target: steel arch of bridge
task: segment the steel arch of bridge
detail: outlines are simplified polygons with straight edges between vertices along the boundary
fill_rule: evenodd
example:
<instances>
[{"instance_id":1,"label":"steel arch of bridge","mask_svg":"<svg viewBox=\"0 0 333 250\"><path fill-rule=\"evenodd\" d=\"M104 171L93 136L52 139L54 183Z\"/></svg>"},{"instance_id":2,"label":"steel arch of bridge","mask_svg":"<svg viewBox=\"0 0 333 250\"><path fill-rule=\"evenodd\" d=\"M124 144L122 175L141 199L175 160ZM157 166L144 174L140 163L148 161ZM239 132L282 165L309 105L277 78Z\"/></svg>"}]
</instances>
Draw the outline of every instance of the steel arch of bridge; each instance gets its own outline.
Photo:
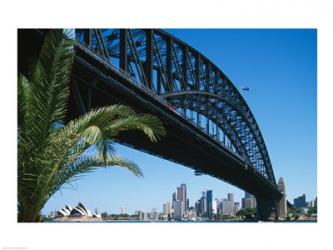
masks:
<instances>
[{"instance_id":1,"label":"steel arch of bridge","mask_svg":"<svg viewBox=\"0 0 333 250\"><path fill-rule=\"evenodd\" d=\"M104 61L107 65L111 66L130 81L156 96L173 110L208 134L213 139L219 142L221 146L226 148L232 153L243 160L246 167L252 168L276 186L275 178L267 149L258 125L250 109L236 88L228 78L213 62L189 45L175 37L159 29L75 29L75 36L78 45L88 49L95 56Z\"/></svg>"}]
</instances>

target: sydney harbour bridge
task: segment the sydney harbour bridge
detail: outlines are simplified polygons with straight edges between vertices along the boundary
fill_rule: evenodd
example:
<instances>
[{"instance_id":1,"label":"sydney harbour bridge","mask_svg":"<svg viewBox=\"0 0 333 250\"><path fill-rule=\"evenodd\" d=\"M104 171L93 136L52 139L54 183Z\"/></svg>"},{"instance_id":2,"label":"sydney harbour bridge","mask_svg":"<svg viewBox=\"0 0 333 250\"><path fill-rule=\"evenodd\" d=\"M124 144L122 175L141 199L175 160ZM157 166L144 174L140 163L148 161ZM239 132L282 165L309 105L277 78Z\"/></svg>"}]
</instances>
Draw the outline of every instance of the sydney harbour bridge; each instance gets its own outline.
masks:
<instances>
[{"instance_id":1,"label":"sydney harbour bridge","mask_svg":"<svg viewBox=\"0 0 333 250\"><path fill-rule=\"evenodd\" d=\"M76 42L74 47L76 52L71 79L71 92L67 119L72 119L96 107L118 103L129 105L138 112L150 113L159 117L165 126L167 135L157 143L151 143L145 136L138 132L129 132L118 138L118 142L159 157L175 162L193 169L196 174L207 174L229 183L254 195L257 200L257 219L266 221L273 212L277 218L278 203L282 196L278 189L269 155L264 140L254 116L244 99L228 77L211 61L185 42L160 29L76 29L74 34ZM19 70L24 70L24 65L30 56L37 54L47 30L20 30L19 35Z\"/></svg>"}]
</instances>

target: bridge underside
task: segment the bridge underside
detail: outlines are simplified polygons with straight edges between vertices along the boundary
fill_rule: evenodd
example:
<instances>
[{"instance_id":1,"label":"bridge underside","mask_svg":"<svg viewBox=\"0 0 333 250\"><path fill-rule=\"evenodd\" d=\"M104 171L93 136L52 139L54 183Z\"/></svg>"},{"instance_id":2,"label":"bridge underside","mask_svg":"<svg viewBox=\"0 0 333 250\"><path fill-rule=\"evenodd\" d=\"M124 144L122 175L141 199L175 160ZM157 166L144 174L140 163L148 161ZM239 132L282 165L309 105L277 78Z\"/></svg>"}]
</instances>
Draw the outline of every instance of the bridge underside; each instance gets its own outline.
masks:
<instances>
[{"instance_id":1,"label":"bridge underside","mask_svg":"<svg viewBox=\"0 0 333 250\"><path fill-rule=\"evenodd\" d=\"M99 65L99 63L78 50L73 70L72 83L72 93L70 99L69 111L68 118L71 119L83 113L92 108L117 103L127 104L139 112L155 114L160 118L165 126L168 135L158 143L150 143L146 137L140 132L133 132L124 134L118 138L119 142L148 153L173 161L230 183L255 195L258 200L262 200L269 201L280 195L265 178L264 178L252 168L247 168L241 160L222 147L216 142L212 140L209 136L175 112L171 112L167 106L163 105L153 96L148 94L140 88L130 84L118 74Z\"/></svg>"}]
</instances>

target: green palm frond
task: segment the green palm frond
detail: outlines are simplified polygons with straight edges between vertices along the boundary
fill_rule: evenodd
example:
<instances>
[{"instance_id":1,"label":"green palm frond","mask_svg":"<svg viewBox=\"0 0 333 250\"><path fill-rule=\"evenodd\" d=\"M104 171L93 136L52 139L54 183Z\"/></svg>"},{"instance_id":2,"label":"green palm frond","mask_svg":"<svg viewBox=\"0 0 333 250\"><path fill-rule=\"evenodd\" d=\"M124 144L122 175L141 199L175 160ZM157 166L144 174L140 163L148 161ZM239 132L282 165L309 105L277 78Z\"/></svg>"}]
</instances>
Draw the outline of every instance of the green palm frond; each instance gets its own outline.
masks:
<instances>
[{"instance_id":1,"label":"green palm frond","mask_svg":"<svg viewBox=\"0 0 333 250\"><path fill-rule=\"evenodd\" d=\"M20 74L18 78L18 127L21 128L25 125L24 124L26 117L29 113L29 106L31 102L32 94L31 89L31 85L28 80L24 75Z\"/></svg>"},{"instance_id":2,"label":"green palm frond","mask_svg":"<svg viewBox=\"0 0 333 250\"><path fill-rule=\"evenodd\" d=\"M98 168L105 167L112 167L116 166L124 168L128 170L133 174L138 177L143 177L143 174L139 166L135 163L129 160L118 155L109 155L106 159L98 157L99 155L94 154L92 155L85 155L78 158L77 160L62 168L56 173L56 178L54 178L52 187L54 188L50 192L50 196L59 190L64 184L68 184L80 178L84 175L90 172L94 171Z\"/></svg>"},{"instance_id":3,"label":"green palm frond","mask_svg":"<svg viewBox=\"0 0 333 250\"><path fill-rule=\"evenodd\" d=\"M63 119L65 115L69 93L69 78L74 55L73 44L73 40L69 39L64 35L62 30L55 30L47 35L43 46L41 50L40 56L30 80L32 96L31 101L31 105L34 109L27 124L29 124L29 136L33 138L34 146L37 147L44 145L45 140L50 133L51 125L58 120Z\"/></svg>"},{"instance_id":4,"label":"green palm frond","mask_svg":"<svg viewBox=\"0 0 333 250\"><path fill-rule=\"evenodd\" d=\"M115 137L120 133L129 130L135 130L135 129L143 131L148 137L151 141L156 142L157 140L165 135L165 130L161 122L158 118L151 115L132 115L132 116L121 118L115 120L106 128L106 132L108 136Z\"/></svg>"},{"instance_id":5,"label":"green palm frond","mask_svg":"<svg viewBox=\"0 0 333 250\"><path fill-rule=\"evenodd\" d=\"M62 30L53 30L47 35L39 57L29 78L22 75L18 75L18 209L20 221L38 221L40 217L40 212L49 198L66 184L100 167L118 166L125 168L138 177L144 176L141 170L135 163L115 154L113 147L114 140L120 133L130 130L141 130L153 143L165 135L165 130L160 120L153 116L137 114L133 109L124 105L113 105L94 109L64 126L54 126L61 123L66 113L69 93L69 87L70 71L74 56L73 41L65 36Z\"/></svg>"}]
</instances>

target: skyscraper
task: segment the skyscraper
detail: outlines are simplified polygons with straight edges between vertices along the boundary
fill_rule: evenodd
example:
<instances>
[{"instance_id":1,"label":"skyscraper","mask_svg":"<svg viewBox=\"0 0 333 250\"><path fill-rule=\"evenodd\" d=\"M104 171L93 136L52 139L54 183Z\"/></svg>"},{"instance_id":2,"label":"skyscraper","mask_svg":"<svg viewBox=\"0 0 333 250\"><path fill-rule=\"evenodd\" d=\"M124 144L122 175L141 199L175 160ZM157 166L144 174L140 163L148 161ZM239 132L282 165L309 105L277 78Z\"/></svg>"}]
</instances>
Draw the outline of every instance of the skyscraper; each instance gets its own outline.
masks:
<instances>
[{"instance_id":1,"label":"skyscraper","mask_svg":"<svg viewBox=\"0 0 333 250\"><path fill-rule=\"evenodd\" d=\"M171 203L169 202L167 202L163 204L163 213L167 219L170 215L171 217Z\"/></svg>"},{"instance_id":2,"label":"skyscraper","mask_svg":"<svg viewBox=\"0 0 333 250\"><path fill-rule=\"evenodd\" d=\"M220 204L222 214L225 215L233 216L234 214L234 209L233 205L235 205L228 199L222 199L221 206Z\"/></svg>"},{"instance_id":3,"label":"skyscraper","mask_svg":"<svg viewBox=\"0 0 333 250\"><path fill-rule=\"evenodd\" d=\"M175 191L172 195L172 202L177 200L176 196L176 192Z\"/></svg>"},{"instance_id":4,"label":"skyscraper","mask_svg":"<svg viewBox=\"0 0 333 250\"><path fill-rule=\"evenodd\" d=\"M182 208L183 209L182 214L186 214L185 213L187 209L187 199L186 195L187 197L186 190L186 184L181 184L179 188L178 186L177 189L176 200L181 201L183 203Z\"/></svg>"},{"instance_id":5,"label":"skyscraper","mask_svg":"<svg viewBox=\"0 0 333 250\"><path fill-rule=\"evenodd\" d=\"M204 190L202 193L202 197L195 203L196 213L196 214L201 216L205 215L206 217L207 213L207 202L206 193Z\"/></svg>"},{"instance_id":6,"label":"skyscraper","mask_svg":"<svg viewBox=\"0 0 333 250\"><path fill-rule=\"evenodd\" d=\"M211 190L207 190L206 194L207 200L207 217L210 218L212 217L213 213L213 191Z\"/></svg>"},{"instance_id":7,"label":"skyscraper","mask_svg":"<svg viewBox=\"0 0 333 250\"><path fill-rule=\"evenodd\" d=\"M240 203L239 202L235 202L234 205L234 214L235 214L239 211Z\"/></svg>"},{"instance_id":8,"label":"skyscraper","mask_svg":"<svg viewBox=\"0 0 333 250\"><path fill-rule=\"evenodd\" d=\"M185 212L187 211L189 207L188 206L187 191L186 184L181 184L181 186L183 189L183 200L184 204Z\"/></svg>"},{"instance_id":9,"label":"skyscraper","mask_svg":"<svg viewBox=\"0 0 333 250\"><path fill-rule=\"evenodd\" d=\"M184 214L183 213L184 209L183 206L183 202L178 200L177 200L173 202L174 213L173 214L173 218L177 220L181 220L182 219Z\"/></svg>"},{"instance_id":10,"label":"skyscraper","mask_svg":"<svg viewBox=\"0 0 333 250\"><path fill-rule=\"evenodd\" d=\"M246 197L242 198L242 206L243 210L245 208L256 208L256 199L252 194L245 192L245 196Z\"/></svg>"},{"instance_id":11,"label":"skyscraper","mask_svg":"<svg viewBox=\"0 0 333 250\"><path fill-rule=\"evenodd\" d=\"M294 200L294 207L299 208L303 207L304 209L306 206L306 197L304 193L303 195L295 199Z\"/></svg>"},{"instance_id":12,"label":"skyscraper","mask_svg":"<svg viewBox=\"0 0 333 250\"><path fill-rule=\"evenodd\" d=\"M287 215L287 210L286 193L286 189L284 181L282 177L280 177L278 183L278 189L283 195L283 196L279 202L279 209L278 207L279 215L277 215L281 218L285 218Z\"/></svg>"},{"instance_id":13,"label":"skyscraper","mask_svg":"<svg viewBox=\"0 0 333 250\"><path fill-rule=\"evenodd\" d=\"M233 204L234 202L234 194L232 193L228 193L228 200L230 200Z\"/></svg>"},{"instance_id":14,"label":"skyscraper","mask_svg":"<svg viewBox=\"0 0 333 250\"><path fill-rule=\"evenodd\" d=\"M218 200L216 199L214 199L212 205L212 212L213 214L217 214L217 212Z\"/></svg>"}]
</instances>

